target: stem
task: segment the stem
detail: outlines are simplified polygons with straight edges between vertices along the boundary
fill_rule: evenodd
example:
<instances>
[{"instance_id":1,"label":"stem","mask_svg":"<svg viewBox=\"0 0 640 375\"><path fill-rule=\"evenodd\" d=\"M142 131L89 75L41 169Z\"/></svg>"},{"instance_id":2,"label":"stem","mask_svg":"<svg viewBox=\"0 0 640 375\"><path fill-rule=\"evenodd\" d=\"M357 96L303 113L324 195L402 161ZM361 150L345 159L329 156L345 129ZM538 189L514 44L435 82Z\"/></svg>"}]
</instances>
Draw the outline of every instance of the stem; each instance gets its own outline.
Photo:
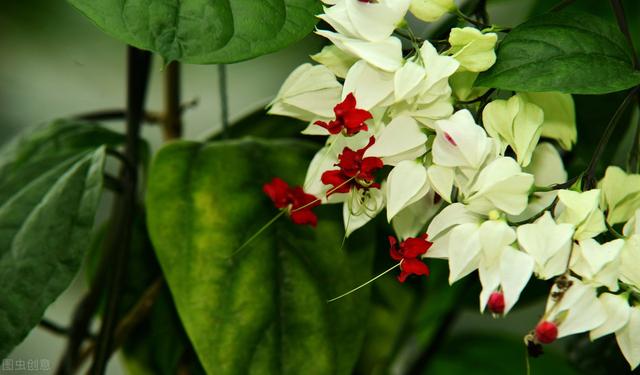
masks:
<instances>
[{"instance_id":1,"label":"stem","mask_svg":"<svg viewBox=\"0 0 640 375\"><path fill-rule=\"evenodd\" d=\"M381 277L385 275L393 270L398 267L399 267L402 262L399 262L393 266L378 275L366 282L342 294L338 296L328 300L327 303L330 303L342 298L368 285L372 283Z\"/></svg>"},{"instance_id":2,"label":"stem","mask_svg":"<svg viewBox=\"0 0 640 375\"><path fill-rule=\"evenodd\" d=\"M228 138L229 118L228 92L227 83L227 73L225 64L219 64L218 67L219 89L221 111L222 131L222 138L224 139Z\"/></svg>"},{"instance_id":3,"label":"stem","mask_svg":"<svg viewBox=\"0 0 640 375\"><path fill-rule=\"evenodd\" d=\"M68 335L69 331L67 328L61 326L56 323L49 320L43 318L39 323L39 327L44 329L54 334L63 336Z\"/></svg>"},{"instance_id":4,"label":"stem","mask_svg":"<svg viewBox=\"0 0 640 375\"><path fill-rule=\"evenodd\" d=\"M610 138L618 123L620 118L624 112L634 96L638 93L640 86L637 86L631 89L612 117L607 126L599 142L587 168L585 171L582 183L583 185L583 190L588 190L596 186L595 171L597 164L601 157Z\"/></svg>"},{"instance_id":5,"label":"stem","mask_svg":"<svg viewBox=\"0 0 640 375\"><path fill-rule=\"evenodd\" d=\"M237 249L228 257L232 258L238 254L245 248L256 238L262 233L278 219L287 211L283 208L278 214L271 219L265 224L256 232L248 239Z\"/></svg>"},{"instance_id":6,"label":"stem","mask_svg":"<svg viewBox=\"0 0 640 375\"><path fill-rule=\"evenodd\" d=\"M640 67L637 55L634 47L632 38L628 27L622 2L619 0L610 0L610 3L613 9L619 28L624 35L626 39L632 53L633 64L634 68L638 69Z\"/></svg>"},{"instance_id":7,"label":"stem","mask_svg":"<svg viewBox=\"0 0 640 375\"><path fill-rule=\"evenodd\" d=\"M555 12L560 11L566 7L572 4L576 0L562 0L551 8L549 11L550 12Z\"/></svg>"},{"instance_id":8,"label":"stem","mask_svg":"<svg viewBox=\"0 0 640 375\"><path fill-rule=\"evenodd\" d=\"M639 160L640 146L640 95L636 95L636 99L638 112L638 115L634 137L632 146L627 163L627 168L628 172L633 173L638 173L640 170Z\"/></svg>"},{"instance_id":9,"label":"stem","mask_svg":"<svg viewBox=\"0 0 640 375\"><path fill-rule=\"evenodd\" d=\"M137 326L147 318L159 295L164 285L164 280L161 275L148 287L138 301L126 314L119 322L115 331L114 345L111 349L111 354L124 343L126 339ZM96 345L93 341L81 354L79 360L80 365L90 357L96 349Z\"/></svg>"},{"instance_id":10,"label":"stem","mask_svg":"<svg viewBox=\"0 0 640 375\"><path fill-rule=\"evenodd\" d=\"M118 240L119 246L115 248L112 255L114 264L107 276L106 283L107 299L105 313L96 345L96 350L94 360L90 370L90 374L103 375L114 346L114 337L120 304L123 283L126 276L126 261L129 255L133 223L136 207L139 135L142 121L151 60L151 53L128 46L127 103L126 138L124 154L134 168L133 172L123 168L121 176L125 192L117 197L113 221L115 236Z\"/></svg>"},{"instance_id":11,"label":"stem","mask_svg":"<svg viewBox=\"0 0 640 375\"><path fill-rule=\"evenodd\" d=\"M167 65L164 76L164 104L165 112L163 118L163 132L165 141L180 138L182 133L182 128L180 102L180 63L176 61L173 61Z\"/></svg>"}]
</instances>

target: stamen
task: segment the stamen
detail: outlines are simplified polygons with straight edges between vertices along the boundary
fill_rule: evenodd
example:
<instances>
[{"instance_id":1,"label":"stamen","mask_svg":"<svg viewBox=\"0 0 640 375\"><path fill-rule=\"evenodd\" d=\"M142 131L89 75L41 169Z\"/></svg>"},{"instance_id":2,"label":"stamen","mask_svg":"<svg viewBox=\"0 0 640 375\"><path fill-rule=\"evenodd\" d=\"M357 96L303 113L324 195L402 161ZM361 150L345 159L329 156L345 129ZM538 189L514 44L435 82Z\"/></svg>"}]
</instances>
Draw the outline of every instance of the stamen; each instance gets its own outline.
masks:
<instances>
[{"instance_id":1,"label":"stamen","mask_svg":"<svg viewBox=\"0 0 640 375\"><path fill-rule=\"evenodd\" d=\"M228 259L232 258L239 253L246 247L256 238L263 232L279 218L287 211L283 208L279 213L263 226L247 240L237 249L228 257Z\"/></svg>"},{"instance_id":2,"label":"stamen","mask_svg":"<svg viewBox=\"0 0 640 375\"><path fill-rule=\"evenodd\" d=\"M363 284L359 285L359 286L348 291L338 296L327 301L327 303L330 303L342 298L366 286L370 284L381 277L394 270L394 269L398 267L402 264L402 260L400 262L373 278Z\"/></svg>"}]
</instances>

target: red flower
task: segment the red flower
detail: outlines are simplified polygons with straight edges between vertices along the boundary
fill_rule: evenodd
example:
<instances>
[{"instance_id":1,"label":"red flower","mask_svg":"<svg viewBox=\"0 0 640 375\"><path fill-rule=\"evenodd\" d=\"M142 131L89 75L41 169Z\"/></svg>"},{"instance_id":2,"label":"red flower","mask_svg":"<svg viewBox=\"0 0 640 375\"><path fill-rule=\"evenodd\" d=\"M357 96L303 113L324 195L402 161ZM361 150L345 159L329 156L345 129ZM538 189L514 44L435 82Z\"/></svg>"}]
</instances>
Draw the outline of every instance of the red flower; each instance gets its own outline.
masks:
<instances>
[{"instance_id":1,"label":"red flower","mask_svg":"<svg viewBox=\"0 0 640 375\"><path fill-rule=\"evenodd\" d=\"M342 193L346 193L350 191L351 187L362 188L379 188L380 184L374 182L376 172L385 165L380 158L374 157L370 157L362 158L367 149L373 145L375 138L371 136L368 144L364 148L354 151L346 146L338 157L339 162L333 165L340 167L340 170L332 170L324 172L321 177L321 181L327 185L334 185L327 195L329 195L337 192Z\"/></svg>"},{"instance_id":2,"label":"red flower","mask_svg":"<svg viewBox=\"0 0 640 375\"><path fill-rule=\"evenodd\" d=\"M334 111L336 119L332 120L328 123L321 121L316 121L314 124L322 127L328 130L330 134L337 134L343 131L346 135L350 136L355 134L362 130L367 131L368 127L365 123L365 121L372 118L372 114L368 111L356 108L356 100L353 94L349 93L342 102L338 104L334 107Z\"/></svg>"},{"instance_id":3,"label":"red flower","mask_svg":"<svg viewBox=\"0 0 640 375\"><path fill-rule=\"evenodd\" d=\"M501 314L504 312L505 306L504 294L502 292L494 291L490 296L487 303L487 306L490 311L495 314Z\"/></svg>"},{"instance_id":4,"label":"red flower","mask_svg":"<svg viewBox=\"0 0 640 375\"><path fill-rule=\"evenodd\" d=\"M298 186L291 188L286 182L281 179L276 177L271 182L264 185L263 188L264 193L272 200L276 208L282 209L286 208L292 221L296 224L303 225L308 224L315 227L317 223L317 217L311 210L320 204L320 200L314 196L304 192L302 188Z\"/></svg>"},{"instance_id":5,"label":"red flower","mask_svg":"<svg viewBox=\"0 0 640 375\"><path fill-rule=\"evenodd\" d=\"M556 324L552 322L546 321L542 321L536 326L535 331L535 337L539 342L544 344L548 344L556 340L558 333L558 329Z\"/></svg>"},{"instance_id":6,"label":"red flower","mask_svg":"<svg viewBox=\"0 0 640 375\"><path fill-rule=\"evenodd\" d=\"M400 266L401 272L397 279L403 283L410 274L429 276L429 269L426 264L421 261L418 257L426 253L431 246L433 244L427 240L427 234L424 234L417 238L409 238L400 243L399 247L397 247L397 240L392 236L388 237L390 245L390 254L391 258L397 261L400 261Z\"/></svg>"}]
</instances>

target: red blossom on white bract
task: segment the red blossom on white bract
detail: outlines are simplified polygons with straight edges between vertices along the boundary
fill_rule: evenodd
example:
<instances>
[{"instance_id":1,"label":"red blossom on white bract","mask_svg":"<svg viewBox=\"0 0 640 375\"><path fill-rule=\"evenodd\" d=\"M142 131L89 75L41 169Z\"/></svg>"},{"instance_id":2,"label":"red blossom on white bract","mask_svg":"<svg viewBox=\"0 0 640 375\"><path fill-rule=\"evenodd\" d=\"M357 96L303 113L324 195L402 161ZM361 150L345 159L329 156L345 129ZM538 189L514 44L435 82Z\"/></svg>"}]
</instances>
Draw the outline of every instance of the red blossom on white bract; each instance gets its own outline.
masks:
<instances>
[{"instance_id":1,"label":"red blossom on white bract","mask_svg":"<svg viewBox=\"0 0 640 375\"><path fill-rule=\"evenodd\" d=\"M263 189L264 193L272 200L276 208L282 209L286 209L291 219L295 224L304 225L310 225L314 227L317 225L317 217L311 210L320 204L320 200L312 195L305 193L303 189L299 186L291 187L284 181L277 177L272 179L269 183L264 184Z\"/></svg>"},{"instance_id":2,"label":"red blossom on white bract","mask_svg":"<svg viewBox=\"0 0 640 375\"><path fill-rule=\"evenodd\" d=\"M316 196L324 203L341 203L346 237L386 209L386 216L397 236L389 236L390 254L401 270L398 280L404 282L409 275L429 275L429 269L422 257L447 260L451 284L477 271L481 285L480 308L500 317L509 313L532 277L555 280L543 315L527 340L534 345L546 344L569 335L588 331L593 339L615 333L619 347L633 369L640 363L640 307L632 306L627 297L640 290L640 182L640 174L628 174L620 168L609 168L595 190L579 191L556 188L568 180L558 147L569 151L577 139L573 99L566 93L517 93L503 100L484 89L473 87L477 74L494 64L497 35L470 27L452 28L448 41L451 48L442 52L426 41L403 56L402 43L393 33L409 9L419 19L436 19L453 7L453 1L439 2L435 9L430 2L405 0L323 0L326 6L319 17L334 29L316 31L333 43L313 58L322 65L302 65L289 76L271 107L273 113L294 117L309 123L303 134L328 136L325 144L309 164L303 192L282 185L270 194L277 207L290 210L293 221L310 221ZM621 238L602 242L610 226L625 224L622 236L617 227L609 232ZM481 113L474 111L474 100L482 97L488 101ZM539 142L540 138L553 139L555 143Z\"/></svg>"},{"instance_id":3,"label":"red blossom on white bract","mask_svg":"<svg viewBox=\"0 0 640 375\"><path fill-rule=\"evenodd\" d=\"M428 236L425 234L417 238L409 238L403 241L399 245L395 237L391 236L388 237L390 248L390 255L392 259L400 262L400 266L401 272L397 279L401 282L404 282L409 275L429 275L429 269L425 263L419 258L427 252L431 245L431 243L427 240Z\"/></svg>"},{"instance_id":4,"label":"red blossom on white bract","mask_svg":"<svg viewBox=\"0 0 640 375\"><path fill-rule=\"evenodd\" d=\"M356 108L356 97L350 92L341 103L339 103L334 107L335 119L328 122L318 120L314 124L324 128L331 134L336 134L343 133L348 136L351 136L361 131L367 131L368 127L365 121L371 119L372 117L371 113L365 110Z\"/></svg>"}]
</instances>

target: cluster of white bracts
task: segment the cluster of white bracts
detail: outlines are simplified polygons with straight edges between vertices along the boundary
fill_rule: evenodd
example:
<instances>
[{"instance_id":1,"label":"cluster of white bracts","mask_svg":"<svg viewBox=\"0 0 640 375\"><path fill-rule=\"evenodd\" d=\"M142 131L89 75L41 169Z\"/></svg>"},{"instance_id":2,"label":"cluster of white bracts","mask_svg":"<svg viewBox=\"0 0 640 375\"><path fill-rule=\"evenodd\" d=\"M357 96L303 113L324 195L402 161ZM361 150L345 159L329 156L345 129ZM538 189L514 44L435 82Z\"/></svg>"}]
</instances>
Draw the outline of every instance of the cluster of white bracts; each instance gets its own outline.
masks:
<instances>
[{"instance_id":1,"label":"cluster of white bracts","mask_svg":"<svg viewBox=\"0 0 640 375\"><path fill-rule=\"evenodd\" d=\"M633 306L640 284L640 175L631 175L611 166L597 188L590 191L554 190L549 187L568 180L557 146L569 151L577 139L572 96L558 93L519 93L507 99L490 101L482 112L482 127L467 108L477 109L477 105L465 105L460 101L474 99L487 91L472 87L476 76L494 63L497 35L472 28L451 29L448 49L440 53L427 41L413 47L415 52L404 58L401 40L392 34L410 10L421 19L431 21L453 8L452 1L403 0L368 2L353 0L334 0L319 17L332 26L336 32L321 30L316 32L333 42L312 58L321 65L304 64L291 73L271 106L270 112L311 122L303 133L329 136L325 147L319 151L309 166L304 190L323 198L330 187L321 183L320 175L333 167L345 146L355 150L362 149L373 135L377 141L364 155L381 158L392 169L379 189L352 189L349 193L329 195L327 203L344 202L344 219L347 235L360 228L386 207L386 215L400 239L414 237L426 231L433 245L425 257L448 259L451 284L477 270L482 284L480 307L482 311L495 291L504 295L504 314L510 311L532 275L545 280L563 275L570 287L552 291L542 320L557 325L557 337L589 331L592 339L614 332L622 352L634 369L640 362L640 307ZM330 135L313 121L331 121L334 117L333 108L352 92L359 108L370 111L374 118L367 121L368 129L352 136ZM625 223L622 237L603 244L594 239L607 231L609 226ZM540 142L541 136L556 143Z\"/></svg>"}]
</instances>

